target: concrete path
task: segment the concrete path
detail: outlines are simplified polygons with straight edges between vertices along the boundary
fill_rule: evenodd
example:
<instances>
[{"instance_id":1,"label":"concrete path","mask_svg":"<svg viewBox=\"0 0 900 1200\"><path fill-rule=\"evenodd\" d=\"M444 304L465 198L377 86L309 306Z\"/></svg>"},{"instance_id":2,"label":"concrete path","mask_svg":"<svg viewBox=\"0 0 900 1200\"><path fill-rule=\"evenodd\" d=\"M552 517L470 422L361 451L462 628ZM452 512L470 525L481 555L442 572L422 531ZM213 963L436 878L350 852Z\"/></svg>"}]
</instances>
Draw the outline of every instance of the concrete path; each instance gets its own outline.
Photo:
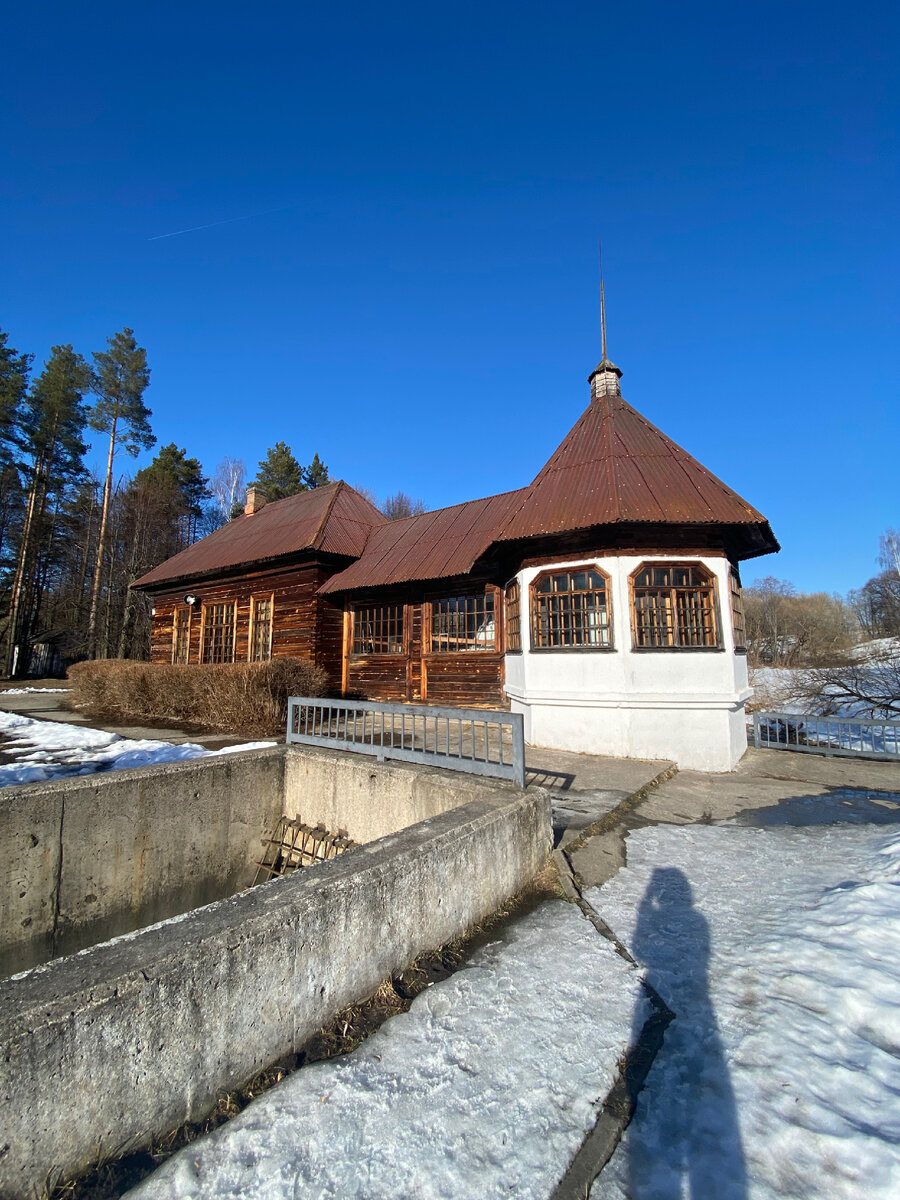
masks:
<instances>
[{"instance_id":1,"label":"concrete path","mask_svg":"<svg viewBox=\"0 0 900 1200\"><path fill-rule=\"evenodd\" d=\"M581 886L600 886L626 862L626 838L631 829L650 824L711 823L768 808L819 797L830 802L849 792L876 794L876 803L886 810L900 810L900 763L838 758L750 748L735 771L727 774L711 774L694 771L672 772L609 811L601 821L563 837L561 845L577 881Z\"/></svg>"},{"instance_id":2,"label":"concrete path","mask_svg":"<svg viewBox=\"0 0 900 1200\"><path fill-rule=\"evenodd\" d=\"M49 679L11 682L0 686L0 710L19 714L36 719L72 724L116 734L125 739L167 741L177 746L189 742L211 750L219 749L251 740L244 736L190 732L180 728L162 725L126 725L98 720L64 707L65 693L36 691L23 694L10 694L11 690L27 687L42 688L60 688L65 686L65 681Z\"/></svg>"}]
</instances>

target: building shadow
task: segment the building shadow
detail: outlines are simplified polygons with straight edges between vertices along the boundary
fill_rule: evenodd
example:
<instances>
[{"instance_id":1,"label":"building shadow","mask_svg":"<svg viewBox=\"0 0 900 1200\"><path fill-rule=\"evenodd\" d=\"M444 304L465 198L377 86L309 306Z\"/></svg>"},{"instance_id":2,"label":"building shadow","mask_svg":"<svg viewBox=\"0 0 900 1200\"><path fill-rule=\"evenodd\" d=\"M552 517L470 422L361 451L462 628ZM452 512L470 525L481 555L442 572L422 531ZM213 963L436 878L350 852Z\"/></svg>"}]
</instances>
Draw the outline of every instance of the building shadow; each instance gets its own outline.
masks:
<instances>
[{"instance_id":1,"label":"building shadow","mask_svg":"<svg viewBox=\"0 0 900 1200\"><path fill-rule=\"evenodd\" d=\"M710 935L706 919L694 908L690 882L681 870L672 867L655 869L641 903L632 952L646 970L646 980L674 1013L627 1134L628 1200L747 1200L746 1164L740 1134L735 1097L708 986ZM646 1016L637 1010L631 1045L639 1039Z\"/></svg>"}]
</instances>

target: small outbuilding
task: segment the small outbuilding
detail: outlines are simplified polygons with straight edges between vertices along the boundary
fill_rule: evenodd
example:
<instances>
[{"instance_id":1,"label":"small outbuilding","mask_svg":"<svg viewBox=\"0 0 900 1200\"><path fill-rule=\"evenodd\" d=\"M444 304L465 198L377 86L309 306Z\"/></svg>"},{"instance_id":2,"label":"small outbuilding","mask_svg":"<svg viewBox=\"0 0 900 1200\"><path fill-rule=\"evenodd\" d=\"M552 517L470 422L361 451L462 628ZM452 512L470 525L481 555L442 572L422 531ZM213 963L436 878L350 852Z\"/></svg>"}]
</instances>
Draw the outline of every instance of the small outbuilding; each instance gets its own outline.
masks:
<instances>
[{"instance_id":1,"label":"small outbuilding","mask_svg":"<svg viewBox=\"0 0 900 1200\"><path fill-rule=\"evenodd\" d=\"M452 706L510 707L524 715L526 741L534 745L616 756L675 759L681 766L728 771L746 750L745 705L749 697L739 563L779 549L766 518L629 405L620 394L621 371L605 357L590 375L590 404L535 479L526 488L391 522L343 481L266 505L252 488L244 514L145 575L136 586L154 594L152 661L207 664L297 654L327 669L333 690L345 696Z\"/></svg>"}]
</instances>

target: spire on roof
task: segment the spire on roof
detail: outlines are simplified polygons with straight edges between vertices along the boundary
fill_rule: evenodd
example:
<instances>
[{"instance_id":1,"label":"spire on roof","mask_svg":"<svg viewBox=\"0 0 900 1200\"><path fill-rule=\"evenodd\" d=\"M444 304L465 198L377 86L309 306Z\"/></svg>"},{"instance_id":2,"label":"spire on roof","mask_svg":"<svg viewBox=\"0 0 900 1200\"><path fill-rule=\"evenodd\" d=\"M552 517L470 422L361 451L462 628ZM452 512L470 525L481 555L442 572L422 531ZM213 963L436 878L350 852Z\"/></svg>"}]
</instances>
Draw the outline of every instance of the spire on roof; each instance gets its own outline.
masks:
<instances>
[{"instance_id":1,"label":"spire on roof","mask_svg":"<svg viewBox=\"0 0 900 1200\"><path fill-rule=\"evenodd\" d=\"M601 395L620 395L619 380L622 374L621 370L607 358L607 349L604 283L602 273L602 243L599 243L600 263L601 330L602 348L602 357L601 361L588 378L591 388L591 400L595 402Z\"/></svg>"}]
</instances>

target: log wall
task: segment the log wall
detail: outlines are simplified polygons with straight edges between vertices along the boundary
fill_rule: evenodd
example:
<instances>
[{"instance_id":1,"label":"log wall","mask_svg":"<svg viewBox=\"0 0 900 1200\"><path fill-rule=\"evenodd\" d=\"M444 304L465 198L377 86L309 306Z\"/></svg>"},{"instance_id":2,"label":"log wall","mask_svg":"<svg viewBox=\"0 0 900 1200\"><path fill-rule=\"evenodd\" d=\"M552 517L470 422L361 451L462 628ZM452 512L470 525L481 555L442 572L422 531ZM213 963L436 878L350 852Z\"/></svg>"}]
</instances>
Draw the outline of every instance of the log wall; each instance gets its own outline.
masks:
<instances>
[{"instance_id":1,"label":"log wall","mask_svg":"<svg viewBox=\"0 0 900 1200\"><path fill-rule=\"evenodd\" d=\"M291 656L313 661L328 672L331 688L340 688L342 608L316 595L317 590L336 569L318 562L274 570L250 572L238 577L183 586L155 595L151 635L151 663L172 663L174 613L176 608L185 609L184 595L193 591L199 601L190 611L189 662L201 662L201 641L202 604L237 603L234 662L248 661L251 597L273 597L272 657Z\"/></svg>"}]
</instances>

